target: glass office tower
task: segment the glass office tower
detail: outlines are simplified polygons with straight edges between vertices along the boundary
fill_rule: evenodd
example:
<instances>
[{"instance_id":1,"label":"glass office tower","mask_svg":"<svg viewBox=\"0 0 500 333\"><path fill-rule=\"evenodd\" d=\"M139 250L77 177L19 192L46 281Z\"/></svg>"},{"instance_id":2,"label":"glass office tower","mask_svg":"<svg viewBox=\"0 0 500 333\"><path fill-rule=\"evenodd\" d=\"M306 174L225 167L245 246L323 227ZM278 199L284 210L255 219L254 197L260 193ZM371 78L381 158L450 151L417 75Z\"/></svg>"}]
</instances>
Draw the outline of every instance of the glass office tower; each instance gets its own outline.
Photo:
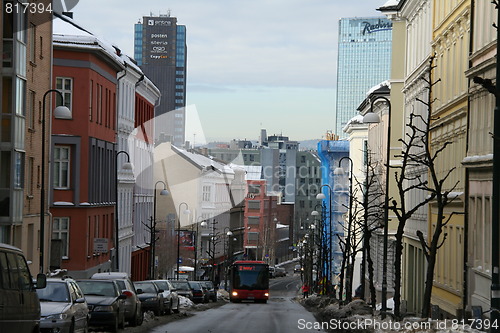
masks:
<instances>
[{"instance_id":1,"label":"glass office tower","mask_svg":"<svg viewBox=\"0 0 500 333\"><path fill-rule=\"evenodd\" d=\"M337 73L337 91L335 125L335 134L341 137L345 136L342 130L349 120L357 114L357 108L364 99L367 91L374 86L383 81L390 79L390 74L392 39L392 22L384 17L369 17L367 18L343 18L339 20L338 54Z\"/></svg>"},{"instance_id":2,"label":"glass office tower","mask_svg":"<svg viewBox=\"0 0 500 333\"><path fill-rule=\"evenodd\" d=\"M135 24L134 35L134 56L137 63L146 75L159 89L162 95L160 104L155 111L155 141L169 141L180 148L185 143L185 117L187 66L186 26L177 24L177 18L166 15L146 16L142 18L142 22Z\"/></svg>"}]
</instances>

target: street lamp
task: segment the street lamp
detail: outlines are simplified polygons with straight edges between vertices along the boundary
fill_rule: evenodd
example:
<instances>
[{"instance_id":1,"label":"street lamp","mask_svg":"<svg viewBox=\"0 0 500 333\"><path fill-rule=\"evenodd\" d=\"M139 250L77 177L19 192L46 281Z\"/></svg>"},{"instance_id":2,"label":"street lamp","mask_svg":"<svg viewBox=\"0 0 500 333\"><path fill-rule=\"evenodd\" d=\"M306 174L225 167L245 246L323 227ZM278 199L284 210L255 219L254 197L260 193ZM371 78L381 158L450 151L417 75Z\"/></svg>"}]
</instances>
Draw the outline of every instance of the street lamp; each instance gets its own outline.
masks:
<instances>
[{"instance_id":1,"label":"street lamp","mask_svg":"<svg viewBox=\"0 0 500 333\"><path fill-rule=\"evenodd\" d=\"M230 251L230 239L233 234L229 227L225 227L223 233L227 236L226 243L226 250L227 248L226 257L224 271L225 274L224 289L227 290L228 270L229 259ZM226 230L227 228L227 232Z\"/></svg>"},{"instance_id":2,"label":"street lamp","mask_svg":"<svg viewBox=\"0 0 500 333\"><path fill-rule=\"evenodd\" d=\"M197 260L198 244L199 230L199 226L200 224L199 219L204 217L199 217L197 222L196 220L196 234L194 240L194 278L196 282L198 280L197 269ZM200 223L203 224L204 222L204 221Z\"/></svg>"},{"instance_id":3,"label":"street lamp","mask_svg":"<svg viewBox=\"0 0 500 333\"><path fill-rule=\"evenodd\" d=\"M385 192L384 215L383 244L383 261L382 284L382 292L381 299L382 303L381 312L384 319L387 311L387 276L388 254L388 231L389 215L388 217L389 209L389 175L390 153L391 120L391 104L389 99L384 96L378 96L370 100L370 112L365 114L363 118L363 123L380 123L380 119L379 115L373 112L373 108L374 102L380 99L384 100L388 106L388 119L387 142L386 170L385 179Z\"/></svg>"},{"instance_id":4,"label":"street lamp","mask_svg":"<svg viewBox=\"0 0 500 333\"><path fill-rule=\"evenodd\" d=\"M127 170L131 170L133 167L130 161L130 157L127 152L122 150L117 152L115 156L115 201L116 199L115 206L115 256L116 260L115 267L115 271L119 271L119 224L118 189L118 182L119 184L118 175L118 156L123 153L127 156L127 162L123 163L122 169Z\"/></svg>"},{"instance_id":5,"label":"street lamp","mask_svg":"<svg viewBox=\"0 0 500 333\"><path fill-rule=\"evenodd\" d=\"M154 199L153 216L151 230L151 278L154 279L155 277L155 253L156 237L155 232L156 234L156 202L157 196L156 192L157 186L159 183L163 184L163 188L160 192L160 195L166 196L170 194L166 188L166 183L160 180L155 183L154 188Z\"/></svg>"},{"instance_id":6,"label":"street lamp","mask_svg":"<svg viewBox=\"0 0 500 333\"><path fill-rule=\"evenodd\" d=\"M332 239L333 235L332 222L332 189L329 184L323 184L320 189L324 187L328 187L329 191L329 235L328 240L324 239L325 243L328 243L327 250L329 250L325 254L325 269L327 276L327 280L325 281L326 285L326 292L329 293L330 291L330 285L332 277L332 272L331 268L333 255L332 254ZM321 200L325 200L326 196L322 191L316 195L316 199Z\"/></svg>"},{"instance_id":7,"label":"street lamp","mask_svg":"<svg viewBox=\"0 0 500 333\"><path fill-rule=\"evenodd\" d=\"M343 296L344 272L345 268L347 272L346 295L346 301L350 301L352 294L352 284L350 270L352 268L350 260L351 244L352 215L353 193L353 162L351 158L347 156L343 156L339 161L338 166L334 171L334 175L344 176L344 170L341 166L342 161L346 159L350 162L349 185L349 204L348 208L349 214L348 220L347 237L345 243L345 251L346 253L343 259L341 271L340 297L342 301ZM345 267L347 262L347 268Z\"/></svg>"},{"instance_id":8,"label":"street lamp","mask_svg":"<svg viewBox=\"0 0 500 333\"><path fill-rule=\"evenodd\" d=\"M51 93L55 92L60 96L62 101L62 105L58 106L53 110L53 114L56 118L69 119L72 117L71 112L64 104L64 98L61 92L54 89L50 89L44 93L43 97L42 120L42 138L41 161L41 186L40 209L40 242L39 265L39 269L40 273L44 273L45 231L45 219L44 221L45 213L45 164L46 126L45 116L46 112L46 97ZM47 140L50 144L50 135L48 140Z\"/></svg>"},{"instance_id":9,"label":"street lamp","mask_svg":"<svg viewBox=\"0 0 500 333\"><path fill-rule=\"evenodd\" d=\"M180 250L180 229L181 223L180 214L181 206L185 204L186 208L184 212L185 214L189 214L190 212L188 206L188 204L184 202L182 202L179 204L178 215L178 219L177 238L177 248L176 277L177 281L179 278L179 270Z\"/></svg>"}]
</instances>

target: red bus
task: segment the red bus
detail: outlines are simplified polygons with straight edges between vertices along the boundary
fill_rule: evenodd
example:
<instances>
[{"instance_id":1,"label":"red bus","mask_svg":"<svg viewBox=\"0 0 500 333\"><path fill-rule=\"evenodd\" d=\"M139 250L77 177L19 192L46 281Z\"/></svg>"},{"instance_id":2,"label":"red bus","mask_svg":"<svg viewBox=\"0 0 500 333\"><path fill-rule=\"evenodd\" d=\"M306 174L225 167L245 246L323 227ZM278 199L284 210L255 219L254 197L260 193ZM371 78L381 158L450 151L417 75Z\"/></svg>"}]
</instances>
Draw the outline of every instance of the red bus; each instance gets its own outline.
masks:
<instances>
[{"instance_id":1,"label":"red bus","mask_svg":"<svg viewBox=\"0 0 500 333\"><path fill-rule=\"evenodd\" d=\"M229 291L231 302L239 302L242 300L251 300L258 302L266 303L269 297L269 268L267 264L262 261L235 261L231 267L231 287Z\"/></svg>"}]
</instances>

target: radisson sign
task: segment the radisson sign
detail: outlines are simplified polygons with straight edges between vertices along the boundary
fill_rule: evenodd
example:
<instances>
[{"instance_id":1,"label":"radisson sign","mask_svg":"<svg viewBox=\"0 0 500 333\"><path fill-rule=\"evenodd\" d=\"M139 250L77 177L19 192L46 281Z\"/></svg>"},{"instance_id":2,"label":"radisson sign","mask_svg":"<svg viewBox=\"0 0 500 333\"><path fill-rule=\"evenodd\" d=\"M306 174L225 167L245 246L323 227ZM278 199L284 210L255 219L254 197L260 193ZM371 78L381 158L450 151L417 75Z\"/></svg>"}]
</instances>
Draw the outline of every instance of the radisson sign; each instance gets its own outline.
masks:
<instances>
[{"instance_id":1,"label":"radisson sign","mask_svg":"<svg viewBox=\"0 0 500 333\"><path fill-rule=\"evenodd\" d=\"M372 23L374 22L370 22L366 21L362 22L363 27L362 34L364 35L368 33L369 34L380 31L387 30L392 30L393 25L391 21L383 21L380 19L377 20L379 21L375 24Z\"/></svg>"}]
</instances>

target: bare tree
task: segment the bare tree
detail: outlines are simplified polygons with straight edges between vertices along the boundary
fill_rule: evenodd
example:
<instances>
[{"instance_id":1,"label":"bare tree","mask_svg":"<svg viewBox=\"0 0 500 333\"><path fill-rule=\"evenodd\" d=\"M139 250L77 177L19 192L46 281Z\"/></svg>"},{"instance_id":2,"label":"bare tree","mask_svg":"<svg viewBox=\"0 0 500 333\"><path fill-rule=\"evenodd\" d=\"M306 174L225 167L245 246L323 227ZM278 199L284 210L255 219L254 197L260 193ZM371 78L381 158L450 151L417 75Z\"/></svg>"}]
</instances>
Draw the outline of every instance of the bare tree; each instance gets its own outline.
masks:
<instances>
[{"instance_id":1,"label":"bare tree","mask_svg":"<svg viewBox=\"0 0 500 333\"><path fill-rule=\"evenodd\" d=\"M371 152L366 151L366 168L364 185L359 183L357 185L361 190L363 197L361 205L363 209L363 226L364 230L363 235L363 248L365 253L361 273L363 282L361 281L363 298L365 294L364 281L366 273L366 264L367 266L370 295L370 304L374 309L376 305L376 291L374 283L374 264L371 255L371 239L374 232L383 228L382 220L383 214L383 202L384 192L379 181L379 177L376 171L378 167L378 163L372 163L372 159Z\"/></svg>"},{"instance_id":2,"label":"bare tree","mask_svg":"<svg viewBox=\"0 0 500 333\"><path fill-rule=\"evenodd\" d=\"M438 146L432 147L430 137L431 131L436 129L433 125L433 121L437 119L432 117L432 106L435 100L432 99L432 88L442 80L438 79L432 82L432 72L435 67L434 62L435 55L429 59L429 77L425 79L428 89L428 93L427 100L416 99L427 107L427 114L423 116L416 114L413 118L420 118L424 125L423 127L413 126L410 128L415 132L415 136L421 140L421 143L415 143L416 147L420 147L424 150L422 154L408 154L408 160L412 163L416 163L425 166L428 170L429 181L421 183L417 188L424 190L433 201L437 210L434 220L435 225L428 243L421 230L416 232L422 246L423 252L427 262L427 266L422 313L422 317L428 317L430 312L431 293L433 284L434 272L438 250L444 245L447 234L442 231L454 215L463 213L453 212L447 215L445 213L445 208L454 201L457 197L453 194L458 184L458 181L450 185L447 182L451 174L456 170L455 165L441 174L437 166L437 160L440 156L452 143L451 141L446 141Z\"/></svg>"}]
</instances>

